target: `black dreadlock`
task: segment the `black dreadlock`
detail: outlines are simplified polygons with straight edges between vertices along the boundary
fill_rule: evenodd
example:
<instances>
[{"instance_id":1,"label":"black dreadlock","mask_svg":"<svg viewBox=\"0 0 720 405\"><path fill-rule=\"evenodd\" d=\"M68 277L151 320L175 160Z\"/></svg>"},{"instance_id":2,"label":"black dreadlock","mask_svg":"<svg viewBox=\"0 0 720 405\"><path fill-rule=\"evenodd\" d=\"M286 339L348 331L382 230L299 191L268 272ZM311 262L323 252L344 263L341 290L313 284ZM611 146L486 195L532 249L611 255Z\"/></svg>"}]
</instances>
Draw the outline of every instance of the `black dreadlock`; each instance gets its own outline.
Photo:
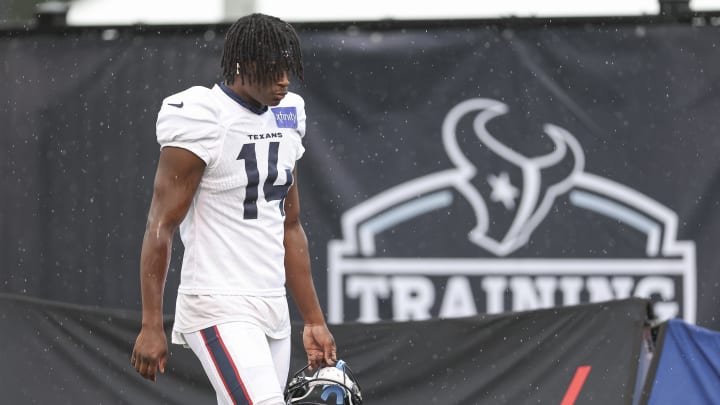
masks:
<instances>
[{"instance_id":1,"label":"black dreadlock","mask_svg":"<svg viewBox=\"0 0 720 405\"><path fill-rule=\"evenodd\" d=\"M254 13L239 19L230 27L226 35L221 64L226 84L232 84L239 73L242 82L266 84L278 79L284 71L293 74L302 81L303 77L302 58L298 35L292 26L279 18L258 13Z\"/></svg>"}]
</instances>

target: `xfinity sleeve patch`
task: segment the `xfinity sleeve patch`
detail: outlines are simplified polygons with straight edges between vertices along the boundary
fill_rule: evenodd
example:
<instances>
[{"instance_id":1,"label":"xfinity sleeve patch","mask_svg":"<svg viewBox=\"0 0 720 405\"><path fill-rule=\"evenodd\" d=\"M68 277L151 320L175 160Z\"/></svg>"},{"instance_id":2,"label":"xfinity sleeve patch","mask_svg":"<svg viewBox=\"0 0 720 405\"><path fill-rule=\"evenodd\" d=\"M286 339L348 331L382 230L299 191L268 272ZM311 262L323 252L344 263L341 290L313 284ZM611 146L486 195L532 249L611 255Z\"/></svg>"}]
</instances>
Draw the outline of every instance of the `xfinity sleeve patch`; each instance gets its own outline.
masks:
<instances>
[{"instance_id":1,"label":"xfinity sleeve patch","mask_svg":"<svg viewBox=\"0 0 720 405\"><path fill-rule=\"evenodd\" d=\"M296 129L298 126L298 119L297 114L296 107L277 107L272 109L276 122L278 128L291 128Z\"/></svg>"}]
</instances>

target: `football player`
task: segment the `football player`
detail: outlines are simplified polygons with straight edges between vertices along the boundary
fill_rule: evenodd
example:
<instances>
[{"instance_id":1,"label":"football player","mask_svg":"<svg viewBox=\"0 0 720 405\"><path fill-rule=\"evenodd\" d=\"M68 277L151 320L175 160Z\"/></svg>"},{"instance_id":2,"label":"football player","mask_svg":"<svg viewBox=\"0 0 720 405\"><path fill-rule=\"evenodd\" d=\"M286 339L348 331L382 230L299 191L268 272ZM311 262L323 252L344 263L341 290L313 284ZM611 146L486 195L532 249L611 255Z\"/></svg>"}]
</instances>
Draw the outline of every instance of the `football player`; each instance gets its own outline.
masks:
<instances>
[{"instance_id":1,"label":"football player","mask_svg":"<svg viewBox=\"0 0 720 405\"><path fill-rule=\"evenodd\" d=\"M210 88L197 86L165 98L157 118L157 138L161 148L141 254L142 325L130 361L142 377L155 381L157 371L165 372L168 348L162 320L162 297L171 254L173 234L178 228L185 248L171 341L190 347L199 358L217 394L218 404L281 405L290 363L290 319L285 290L286 284L304 320L303 340L309 365L314 368L335 364L336 344L327 326L312 281L306 235L301 225L296 162L302 155L306 121L303 98L288 91L291 76L302 79L303 69L298 35L289 24L277 18L257 13L240 18L227 31L221 64L225 81Z\"/></svg>"}]
</instances>

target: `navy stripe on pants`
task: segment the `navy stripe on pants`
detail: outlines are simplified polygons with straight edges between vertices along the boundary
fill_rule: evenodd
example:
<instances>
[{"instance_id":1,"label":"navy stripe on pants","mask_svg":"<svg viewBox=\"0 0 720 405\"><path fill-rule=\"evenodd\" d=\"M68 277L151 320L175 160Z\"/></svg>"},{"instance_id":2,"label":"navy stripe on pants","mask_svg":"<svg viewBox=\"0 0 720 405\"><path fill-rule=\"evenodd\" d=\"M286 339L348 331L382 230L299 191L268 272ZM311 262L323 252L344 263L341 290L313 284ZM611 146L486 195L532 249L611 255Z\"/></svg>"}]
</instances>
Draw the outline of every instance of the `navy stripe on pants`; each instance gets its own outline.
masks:
<instances>
[{"instance_id":1,"label":"navy stripe on pants","mask_svg":"<svg viewBox=\"0 0 720 405\"><path fill-rule=\"evenodd\" d=\"M236 367L226 348L218 331L217 326L213 326L200 331L203 339L223 383L232 400L234 405L252 405L252 402L240 377Z\"/></svg>"}]
</instances>

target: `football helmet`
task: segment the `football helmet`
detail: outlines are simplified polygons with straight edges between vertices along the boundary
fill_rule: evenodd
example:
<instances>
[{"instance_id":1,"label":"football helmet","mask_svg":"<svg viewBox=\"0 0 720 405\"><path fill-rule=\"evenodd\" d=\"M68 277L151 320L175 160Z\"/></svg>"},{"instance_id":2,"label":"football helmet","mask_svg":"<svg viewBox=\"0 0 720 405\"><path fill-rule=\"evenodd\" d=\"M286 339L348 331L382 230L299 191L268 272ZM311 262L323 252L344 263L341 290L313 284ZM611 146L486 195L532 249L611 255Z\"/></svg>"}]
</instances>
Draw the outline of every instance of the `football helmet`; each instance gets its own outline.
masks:
<instances>
[{"instance_id":1,"label":"football helmet","mask_svg":"<svg viewBox=\"0 0 720 405\"><path fill-rule=\"evenodd\" d=\"M290 380L285 390L285 400L288 405L362 405L362 398L360 386L346 363L342 360L338 360L335 366L322 367L309 374L307 372L309 365L296 372Z\"/></svg>"}]
</instances>

